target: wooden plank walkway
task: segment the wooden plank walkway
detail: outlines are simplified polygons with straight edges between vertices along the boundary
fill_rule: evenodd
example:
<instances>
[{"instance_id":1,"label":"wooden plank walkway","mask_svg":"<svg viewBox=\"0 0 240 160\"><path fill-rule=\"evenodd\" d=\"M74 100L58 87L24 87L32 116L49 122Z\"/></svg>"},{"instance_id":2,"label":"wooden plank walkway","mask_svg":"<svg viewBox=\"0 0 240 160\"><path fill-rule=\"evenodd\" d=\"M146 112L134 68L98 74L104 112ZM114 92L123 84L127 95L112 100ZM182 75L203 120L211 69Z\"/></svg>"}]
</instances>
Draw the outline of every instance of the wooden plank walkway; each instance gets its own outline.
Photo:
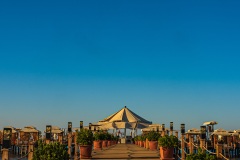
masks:
<instances>
[{"instance_id":1,"label":"wooden plank walkway","mask_svg":"<svg viewBox=\"0 0 240 160\"><path fill-rule=\"evenodd\" d=\"M154 159L159 159L159 151L151 151L133 144L118 144L99 151L93 151L92 155L92 159Z\"/></svg>"}]
</instances>

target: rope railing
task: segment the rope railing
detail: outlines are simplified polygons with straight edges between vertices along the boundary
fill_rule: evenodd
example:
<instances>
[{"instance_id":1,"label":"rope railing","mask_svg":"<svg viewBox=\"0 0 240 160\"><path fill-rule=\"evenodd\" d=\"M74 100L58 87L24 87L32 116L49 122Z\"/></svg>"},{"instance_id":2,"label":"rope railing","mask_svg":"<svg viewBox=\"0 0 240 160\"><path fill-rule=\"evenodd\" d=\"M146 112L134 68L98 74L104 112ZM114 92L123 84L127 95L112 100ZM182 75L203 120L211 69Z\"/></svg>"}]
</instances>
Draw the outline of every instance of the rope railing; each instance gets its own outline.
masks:
<instances>
[{"instance_id":1,"label":"rope railing","mask_svg":"<svg viewBox=\"0 0 240 160\"><path fill-rule=\"evenodd\" d=\"M208 150L204 145L203 147L204 149L211 154L217 154L214 152L212 152Z\"/></svg>"},{"instance_id":2,"label":"rope railing","mask_svg":"<svg viewBox=\"0 0 240 160\"><path fill-rule=\"evenodd\" d=\"M177 153L177 157L180 159L183 159L178 155Z\"/></svg>"},{"instance_id":3,"label":"rope railing","mask_svg":"<svg viewBox=\"0 0 240 160\"><path fill-rule=\"evenodd\" d=\"M188 144L190 142L188 142L184 139L183 138L184 143Z\"/></svg>"},{"instance_id":4,"label":"rope railing","mask_svg":"<svg viewBox=\"0 0 240 160\"><path fill-rule=\"evenodd\" d=\"M225 159L225 160L229 160L229 159L225 157L222 153L220 153L221 157Z\"/></svg>"},{"instance_id":5,"label":"rope railing","mask_svg":"<svg viewBox=\"0 0 240 160\"><path fill-rule=\"evenodd\" d=\"M25 158L27 156L28 156L29 153L34 152L32 150L30 151L23 156L19 157L21 158L16 158L19 160Z\"/></svg>"},{"instance_id":6,"label":"rope railing","mask_svg":"<svg viewBox=\"0 0 240 160\"><path fill-rule=\"evenodd\" d=\"M183 150L186 155L191 155L189 154L184 150L186 149Z\"/></svg>"},{"instance_id":7,"label":"rope railing","mask_svg":"<svg viewBox=\"0 0 240 160\"><path fill-rule=\"evenodd\" d=\"M198 146L192 142L191 143L194 147L198 148Z\"/></svg>"}]
</instances>

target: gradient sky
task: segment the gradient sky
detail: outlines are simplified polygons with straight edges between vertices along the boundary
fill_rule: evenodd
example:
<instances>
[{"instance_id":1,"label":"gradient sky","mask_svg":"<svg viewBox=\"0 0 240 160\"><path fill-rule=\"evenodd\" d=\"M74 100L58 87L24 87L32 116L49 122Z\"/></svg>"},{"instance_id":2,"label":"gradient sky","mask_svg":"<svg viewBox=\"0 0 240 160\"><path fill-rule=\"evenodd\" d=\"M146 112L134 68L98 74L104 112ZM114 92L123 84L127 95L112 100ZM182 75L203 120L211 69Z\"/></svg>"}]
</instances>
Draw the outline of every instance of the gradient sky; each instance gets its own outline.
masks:
<instances>
[{"instance_id":1,"label":"gradient sky","mask_svg":"<svg viewBox=\"0 0 240 160\"><path fill-rule=\"evenodd\" d=\"M13 1L1 0L0 5L0 128L10 125L21 128L27 125L33 125L42 130L49 124L67 128L67 121L72 121L74 127L78 127L81 119L86 126L89 122L96 122L117 111L126 105L133 111L154 123L164 123L169 127L169 122L173 121L176 129L180 128L180 123L185 123L187 128L199 128L204 121L214 120L219 122L216 128L239 129L240 125L237 121L239 117L240 91L240 0L229 1L223 0L180 1L154 0L149 1L107 0L102 1L96 0L83 1L79 0L64 1L60 0L24 1L17 0Z\"/></svg>"}]
</instances>

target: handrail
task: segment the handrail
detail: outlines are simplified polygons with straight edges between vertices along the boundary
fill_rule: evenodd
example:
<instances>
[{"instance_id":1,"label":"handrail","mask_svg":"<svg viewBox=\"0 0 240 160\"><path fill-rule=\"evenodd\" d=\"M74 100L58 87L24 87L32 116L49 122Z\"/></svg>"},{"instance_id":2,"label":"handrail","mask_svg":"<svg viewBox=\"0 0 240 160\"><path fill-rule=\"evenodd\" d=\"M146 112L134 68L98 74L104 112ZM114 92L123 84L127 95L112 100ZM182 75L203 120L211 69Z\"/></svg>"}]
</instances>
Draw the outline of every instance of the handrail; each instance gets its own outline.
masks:
<instances>
[{"instance_id":1,"label":"handrail","mask_svg":"<svg viewBox=\"0 0 240 160\"><path fill-rule=\"evenodd\" d=\"M229 159L225 157L221 152L220 154L225 160L229 160Z\"/></svg>"},{"instance_id":2,"label":"handrail","mask_svg":"<svg viewBox=\"0 0 240 160\"><path fill-rule=\"evenodd\" d=\"M211 154L217 154L214 152L212 152L208 150L204 145L203 147L204 149Z\"/></svg>"}]
</instances>

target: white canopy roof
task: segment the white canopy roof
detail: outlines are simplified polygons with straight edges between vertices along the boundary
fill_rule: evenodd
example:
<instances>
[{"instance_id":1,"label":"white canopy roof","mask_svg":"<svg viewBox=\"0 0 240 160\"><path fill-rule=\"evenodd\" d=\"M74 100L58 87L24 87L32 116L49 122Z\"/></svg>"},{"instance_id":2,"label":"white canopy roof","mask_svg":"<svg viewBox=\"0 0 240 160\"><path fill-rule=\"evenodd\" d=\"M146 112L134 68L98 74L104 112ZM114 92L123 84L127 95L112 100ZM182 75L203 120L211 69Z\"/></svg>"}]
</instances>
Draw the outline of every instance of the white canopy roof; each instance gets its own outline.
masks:
<instances>
[{"instance_id":1,"label":"white canopy roof","mask_svg":"<svg viewBox=\"0 0 240 160\"><path fill-rule=\"evenodd\" d=\"M141 117L129 109L126 106L117 112L98 122L137 122L151 124L153 123Z\"/></svg>"},{"instance_id":2,"label":"white canopy roof","mask_svg":"<svg viewBox=\"0 0 240 160\"><path fill-rule=\"evenodd\" d=\"M97 123L102 126L100 127L103 129L109 128L107 129L120 128L133 128L131 129L138 128L143 128L148 127L149 124L151 124L153 123L141 117L129 109L125 106L124 108L102 120Z\"/></svg>"}]
</instances>

